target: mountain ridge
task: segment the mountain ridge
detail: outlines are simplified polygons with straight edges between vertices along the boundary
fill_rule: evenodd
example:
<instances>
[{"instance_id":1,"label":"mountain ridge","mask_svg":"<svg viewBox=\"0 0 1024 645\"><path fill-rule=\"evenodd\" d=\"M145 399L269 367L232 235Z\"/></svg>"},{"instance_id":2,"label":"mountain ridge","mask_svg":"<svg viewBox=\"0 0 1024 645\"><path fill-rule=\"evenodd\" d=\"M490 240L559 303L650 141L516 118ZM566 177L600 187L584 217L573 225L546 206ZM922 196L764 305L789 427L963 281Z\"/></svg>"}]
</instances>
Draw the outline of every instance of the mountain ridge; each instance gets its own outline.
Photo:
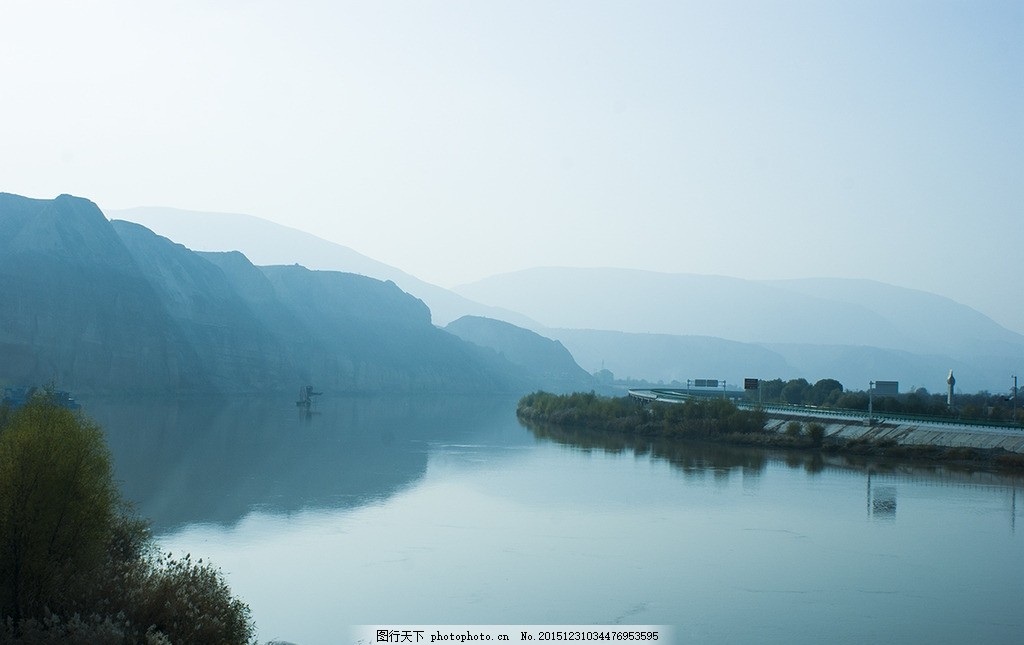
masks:
<instances>
[{"instance_id":1,"label":"mountain ridge","mask_svg":"<svg viewBox=\"0 0 1024 645\"><path fill-rule=\"evenodd\" d=\"M908 329L911 323L886 317L883 305L871 305L866 294L845 293L837 287L848 285L869 286L888 295L884 307L897 302L910 312L922 302L943 304L945 313L955 312L957 326L968 321L980 328L971 330L987 340L1024 347L1024 335L1011 331L980 312L943 296L864 279L818 278L786 280L756 280L685 273L667 273L630 269L541 267L496 275L455 289L487 303L518 307L529 317L550 328L602 329L635 333L658 333L714 336L742 342L808 342L808 333L786 309L801 305L799 314L811 320L814 328L820 328L842 316L853 316L861 330L839 336L818 335L823 339L841 344L868 344L848 341L859 336L877 342L877 334L889 334L901 341L921 333L921 328ZM757 324L741 325L745 297L754 303L769 303L767 318L776 315L794 330L788 337L770 337L757 330L765 325L766 312L759 310ZM676 309L664 314L665 305L684 297L690 306L686 310ZM822 303L837 304L839 316L834 311L823 317L807 314L822 310ZM558 306L570 295L575 300L572 308ZM736 303L728 307L707 305L727 301L723 294ZM956 331L944 326L940 337L955 336ZM893 349L906 349L906 342L892 342ZM710 333L716 325L733 333ZM943 323L941 316L936 315L936 327Z\"/></svg>"},{"instance_id":2,"label":"mountain ridge","mask_svg":"<svg viewBox=\"0 0 1024 645\"><path fill-rule=\"evenodd\" d=\"M800 376L810 376L829 368L827 356L842 356L845 363L836 364L821 377L842 377L853 384L884 378L936 388L951 368L960 370L976 390L1002 391L1024 356L1024 336L1003 327L980 312L937 294L866 280L822 278L786 281L755 281L729 277L662 273L629 269L540 267L501 275L455 288L468 297L497 307L516 308L542 324L533 330L563 341L585 369L594 369L593 355L624 355L598 332L623 332L617 341L637 348L631 359L618 362L632 376L657 380L678 378L678 374L660 365L660 356L644 361L653 336L675 336L673 352L696 337L718 338L747 345L750 361L760 361L756 347L773 351ZM591 335L570 337L568 330L587 330ZM688 373L687 378L709 376Z\"/></svg>"},{"instance_id":3,"label":"mountain ridge","mask_svg":"<svg viewBox=\"0 0 1024 645\"><path fill-rule=\"evenodd\" d=\"M138 207L129 209L109 210L107 215L141 224L198 252L241 251L255 264L265 266L297 263L314 270L330 270L354 273L393 282L405 291L428 303L434 324L443 326L464 315L475 315L506 320L521 327L535 324L517 313L472 302L452 291L424 281L399 269L368 257L344 245L320 238L311 233L279 224L263 218L244 214L195 211L165 207Z\"/></svg>"},{"instance_id":4,"label":"mountain ridge","mask_svg":"<svg viewBox=\"0 0 1024 645\"><path fill-rule=\"evenodd\" d=\"M622 353L595 340L602 337L594 332L586 340L579 334L569 343L567 330L612 331L627 333L619 339L636 348L636 356L649 354L652 339L643 334L677 337L665 347L691 347L696 356L706 356L717 339L731 341L747 348L748 362L802 375L828 367L829 357L843 357L827 376L846 371L851 382L864 381L865 370L844 369L843 365L884 363L882 357L889 357L893 372L904 374L902 381L935 384L939 377L930 372L940 363L960 371L979 388L1000 389L1000 375L1015 372L1024 337L1002 326L981 312L938 294L864 279L816 278L781 280L749 280L721 275L675 274L628 269L539 267L488 278L452 289L463 299L439 316L428 296L422 298L431 307L434 323L467 315L503 320L562 342L589 372L599 368L587 357ZM655 381L680 372L681 368L660 366L665 357L652 357L651 361L623 361L621 376L630 375ZM307 242L320 240L328 254L324 261L335 262L339 248L373 263L364 271L399 271L314 235L261 220L275 232L289 231ZM493 284L513 279L516 298L503 297ZM686 301L691 306L687 311L657 310L651 307ZM186 214L194 218L203 213L164 209L164 220ZM575 281L554 280L545 273L576 273ZM281 261L296 262L298 256L279 245ZM630 325L615 319L624 312L636 314ZM228 215L234 223L258 219L246 215ZM132 214L160 211L152 207L127 211ZM703 337L703 349L697 349L693 339ZM679 282L689 282L690 291L679 290ZM888 378L892 375L874 374L868 378ZM609 280L602 273L616 274Z\"/></svg>"},{"instance_id":5,"label":"mountain ridge","mask_svg":"<svg viewBox=\"0 0 1024 645\"><path fill-rule=\"evenodd\" d=\"M4 285L5 306L0 311L0 384L54 384L79 394L185 394L293 392L297 384L309 383L338 392L403 392L494 393L522 392L531 388L520 369L434 326L427 306L392 283L337 271L314 271L297 265L257 267L239 253L199 254L136 223L108 220L92 201L67 195L51 200L38 200L0 193L0 284Z\"/></svg>"}]
</instances>

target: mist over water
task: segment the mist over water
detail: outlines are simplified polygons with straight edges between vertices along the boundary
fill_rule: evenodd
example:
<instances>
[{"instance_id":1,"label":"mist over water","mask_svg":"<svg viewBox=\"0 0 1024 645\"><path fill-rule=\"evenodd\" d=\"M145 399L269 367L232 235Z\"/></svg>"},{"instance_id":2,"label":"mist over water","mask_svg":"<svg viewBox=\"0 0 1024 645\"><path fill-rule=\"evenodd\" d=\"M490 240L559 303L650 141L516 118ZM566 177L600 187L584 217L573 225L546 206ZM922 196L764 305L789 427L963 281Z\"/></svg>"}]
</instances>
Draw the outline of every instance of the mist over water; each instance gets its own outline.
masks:
<instances>
[{"instance_id":1,"label":"mist over water","mask_svg":"<svg viewBox=\"0 0 1024 645\"><path fill-rule=\"evenodd\" d=\"M311 416L298 412L291 400L236 399L174 402L86 401L86 411L105 427L125 493L152 522L162 548L211 560L223 568L234 592L251 605L262 641L278 638L299 643L334 643L352 624L672 624L678 642L930 642L1016 643L1024 629L1018 608L1024 596L1023 480L1013 477L893 464L850 463L840 458L683 443L634 444L621 437L525 429L516 421L514 400L424 397L325 399Z\"/></svg>"}]
</instances>

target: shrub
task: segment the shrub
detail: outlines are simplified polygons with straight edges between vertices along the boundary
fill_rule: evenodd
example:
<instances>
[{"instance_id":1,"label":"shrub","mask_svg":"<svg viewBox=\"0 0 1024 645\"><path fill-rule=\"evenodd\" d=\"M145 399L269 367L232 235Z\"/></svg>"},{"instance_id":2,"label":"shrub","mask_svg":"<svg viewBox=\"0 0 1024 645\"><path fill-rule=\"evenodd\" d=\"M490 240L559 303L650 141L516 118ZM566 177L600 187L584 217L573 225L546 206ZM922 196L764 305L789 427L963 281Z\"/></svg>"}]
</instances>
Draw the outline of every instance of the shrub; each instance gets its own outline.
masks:
<instances>
[{"instance_id":1,"label":"shrub","mask_svg":"<svg viewBox=\"0 0 1024 645\"><path fill-rule=\"evenodd\" d=\"M810 423L808 427L808 433L814 446L822 446L825 434L825 427L820 423Z\"/></svg>"},{"instance_id":2,"label":"shrub","mask_svg":"<svg viewBox=\"0 0 1024 645\"><path fill-rule=\"evenodd\" d=\"M67 607L82 590L82 585L97 573L104 561L106 547L120 502L112 477L110 457L99 428L39 396L14 413L0 435L0 615L12 617L16 623L21 617L42 617L44 610Z\"/></svg>"},{"instance_id":3,"label":"shrub","mask_svg":"<svg viewBox=\"0 0 1024 645\"><path fill-rule=\"evenodd\" d=\"M158 557L156 564L143 582L133 615L135 625L149 625L148 633L166 634L173 643L246 643L251 641L254 635L248 606L232 596L219 569L201 560L193 561L190 554L181 559L175 559L169 554Z\"/></svg>"},{"instance_id":4,"label":"shrub","mask_svg":"<svg viewBox=\"0 0 1024 645\"><path fill-rule=\"evenodd\" d=\"M206 563L153 556L155 549L147 523L130 515L113 482L110 456L98 426L72 411L55 405L44 394L9 415L0 425L0 643L252 643L255 631L247 605L232 596L219 571Z\"/></svg>"}]
</instances>

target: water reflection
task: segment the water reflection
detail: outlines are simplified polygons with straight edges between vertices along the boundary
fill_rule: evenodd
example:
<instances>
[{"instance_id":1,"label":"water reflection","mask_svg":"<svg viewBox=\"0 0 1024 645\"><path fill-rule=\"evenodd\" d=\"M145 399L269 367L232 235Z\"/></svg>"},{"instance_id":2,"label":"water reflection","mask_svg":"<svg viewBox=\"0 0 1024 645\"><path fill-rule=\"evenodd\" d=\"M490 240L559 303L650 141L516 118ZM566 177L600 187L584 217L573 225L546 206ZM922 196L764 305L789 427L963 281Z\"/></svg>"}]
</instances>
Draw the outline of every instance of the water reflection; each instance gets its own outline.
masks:
<instances>
[{"instance_id":1,"label":"water reflection","mask_svg":"<svg viewBox=\"0 0 1024 645\"><path fill-rule=\"evenodd\" d=\"M808 452L787 452L544 428L524 429L515 418L515 401L421 397L322 400L315 415L299 415L290 394L277 401L87 402L87 412L106 428L124 490L156 524L162 546L177 553L200 553L228 572L232 588L253 607L262 642L276 638L302 643L337 642L338 627L353 624L610 624L617 621L672 625L689 642L818 643L827 624L830 640L913 642L1017 642L1019 633L1021 538L1014 534L1018 477Z\"/></svg>"},{"instance_id":2,"label":"water reflection","mask_svg":"<svg viewBox=\"0 0 1024 645\"><path fill-rule=\"evenodd\" d=\"M710 475L719 480L724 480L737 473L742 474L744 486L752 485L772 463L782 463L791 469L801 469L809 475L817 475L826 471L863 474L866 481L867 516L872 519L894 521L896 517L898 485L900 481L946 486L977 486L1005 488L1009 497L1008 510L1011 531L1015 529L1016 489L1024 486L1024 475L970 469L961 465L927 464L865 456L845 455L816 451L788 451L675 439L638 437L600 430L559 427L545 424L523 423L535 438L553 442L587 452L598 450L614 454L630 452L638 456L647 455L665 461L681 472L687 478L702 479Z\"/></svg>"},{"instance_id":3,"label":"water reflection","mask_svg":"<svg viewBox=\"0 0 1024 645\"><path fill-rule=\"evenodd\" d=\"M388 497L421 477L426 470L429 442L478 440L481 434L496 438L506 428L521 434L513 419L514 402L503 399L459 397L372 397L323 399L312 414L296 410L292 397L282 396L279 400L234 398L201 400L87 400L85 411L105 429L124 496L136 504L141 515L152 518L157 531L188 523L234 524L255 508L283 515L307 508L345 508L367 504Z\"/></svg>"},{"instance_id":4,"label":"water reflection","mask_svg":"<svg viewBox=\"0 0 1024 645\"><path fill-rule=\"evenodd\" d=\"M598 430L571 428L532 423L523 425L536 437L587 451L596 450L617 454L629 451L638 456L646 455L669 462L686 476L702 478L710 473L716 477L728 477L730 473L741 472L745 477L756 476L763 472L768 463L768 454L762 449L720 444L651 438L635 437L618 433Z\"/></svg>"},{"instance_id":5,"label":"water reflection","mask_svg":"<svg viewBox=\"0 0 1024 645\"><path fill-rule=\"evenodd\" d=\"M880 486L876 485L872 488L872 472L869 470L867 478L867 503L868 517L883 519L895 519L897 505L896 502L896 487L890 485Z\"/></svg>"},{"instance_id":6,"label":"water reflection","mask_svg":"<svg viewBox=\"0 0 1024 645\"><path fill-rule=\"evenodd\" d=\"M825 471L859 473L865 477L868 517L895 520L899 480L1005 487L1011 524L1015 522L1015 489L1024 485L1024 477L810 451L772 451L759 448L674 440L639 438L616 433L532 425L525 431L514 415L515 401L504 398L414 396L345 398L325 398L309 413L296 409L292 395L277 399L85 400L85 411L105 428L124 495L136 504L141 515L152 518L157 532L192 523L234 525L253 510L286 515L305 509L343 509L378 503L423 479L432 454L480 453L472 459L491 460L495 450L550 441L586 453L631 454L666 462L686 481L711 481L722 485L739 475L746 490L755 491L766 470L774 463L816 477Z\"/></svg>"},{"instance_id":7,"label":"water reflection","mask_svg":"<svg viewBox=\"0 0 1024 645\"><path fill-rule=\"evenodd\" d=\"M819 473L828 468L935 478L948 482L987 484L1013 482L1024 483L1024 476L1011 473L998 473L973 469L961 465L927 464L868 456L851 455L805 450L791 451L677 439L641 437L600 430L561 427L546 424L522 423L535 437L574 447L583 451L600 450L618 455L627 451L639 456L649 454L653 457L667 461L685 473L701 475L707 470L725 473L743 471L744 475L763 471L771 461L780 461L791 468L800 468L811 474Z\"/></svg>"}]
</instances>

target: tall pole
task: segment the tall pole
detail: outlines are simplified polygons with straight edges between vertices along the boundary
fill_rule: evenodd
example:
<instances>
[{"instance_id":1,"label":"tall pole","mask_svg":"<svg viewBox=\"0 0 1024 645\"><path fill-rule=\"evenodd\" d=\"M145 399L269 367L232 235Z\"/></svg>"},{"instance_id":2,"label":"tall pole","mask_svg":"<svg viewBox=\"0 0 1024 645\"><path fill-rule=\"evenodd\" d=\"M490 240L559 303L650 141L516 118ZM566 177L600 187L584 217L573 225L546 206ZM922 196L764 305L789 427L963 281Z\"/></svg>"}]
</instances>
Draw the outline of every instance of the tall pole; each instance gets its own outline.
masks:
<instances>
[{"instance_id":1,"label":"tall pole","mask_svg":"<svg viewBox=\"0 0 1024 645\"><path fill-rule=\"evenodd\" d=\"M947 380L948 387L947 400L947 405L950 410L952 410L954 406L954 388L956 380L953 374L952 370L950 370Z\"/></svg>"},{"instance_id":2,"label":"tall pole","mask_svg":"<svg viewBox=\"0 0 1024 645\"><path fill-rule=\"evenodd\" d=\"M869 426L873 425L873 391L875 383L873 381L869 381L869 397L868 420L868 424Z\"/></svg>"},{"instance_id":3,"label":"tall pole","mask_svg":"<svg viewBox=\"0 0 1024 645\"><path fill-rule=\"evenodd\" d=\"M1015 425L1017 422L1017 394L1018 390L1017 383L1017 375L1013 375L1013 410L1012 421Z\"/></svg>"}]
</instances>

